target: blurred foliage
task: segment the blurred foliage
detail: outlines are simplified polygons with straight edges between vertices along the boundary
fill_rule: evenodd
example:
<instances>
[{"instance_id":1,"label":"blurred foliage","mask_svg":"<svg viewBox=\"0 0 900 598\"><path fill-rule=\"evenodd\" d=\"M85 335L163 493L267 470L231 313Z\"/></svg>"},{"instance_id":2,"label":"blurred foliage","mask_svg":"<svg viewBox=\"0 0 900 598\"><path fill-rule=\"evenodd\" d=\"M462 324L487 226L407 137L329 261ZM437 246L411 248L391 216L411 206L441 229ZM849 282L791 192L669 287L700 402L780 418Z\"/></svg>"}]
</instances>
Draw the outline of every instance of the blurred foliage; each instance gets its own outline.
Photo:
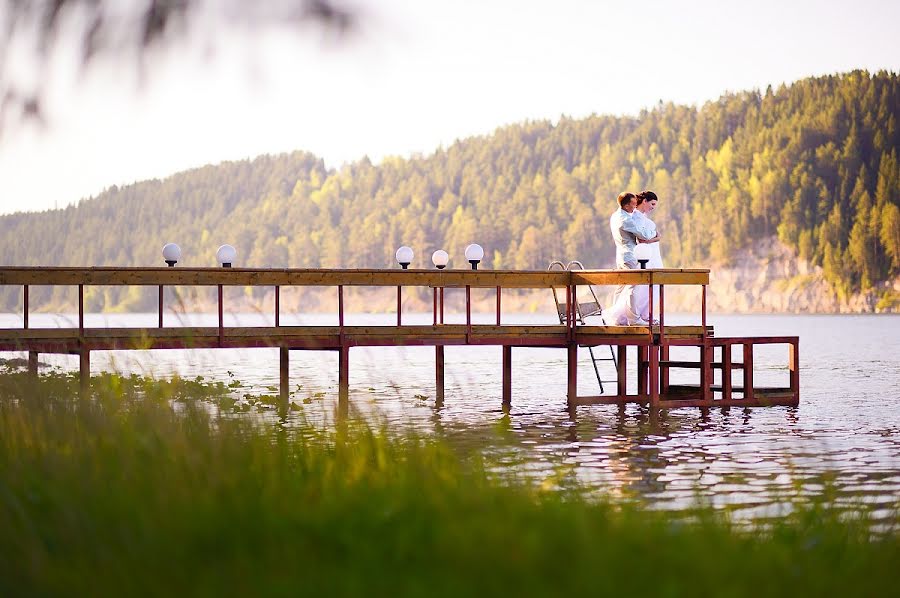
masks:
<instances>
[{"instance_id":1,"label":"blurred foliage","mask_svg":"<svg viewBox=\"0 0 900 598\"><path fill-rule=\"evenodd\" d=\"M893 73L856 72L808 79L776 89L728 94L699 108L662 103L636 117L597 116L522 123L498 129L493 134L461 140L430 155L405 159L390 157L375 166L366 157L339 170L327 169L321 159L302 152L210 166L106 191L67 209L0 216L0 254L5 265L161 265L160 249L165 242L178 242L184 250L184 266L213 266L215 247L228 241L238 249L237 265L252 267L393 267L395 248L406 243L416 251L413 267L430 267L429 255L440 247L451 253L451 267L463 265L463 247L477 241L486 248L484 267L543 270L551 259L580 259L589 267L611 267L614 253L607 222L619 191L652 189L662 198L654 216L663 236L665 263L673 267L707 267L728 263L735 251L758 239L777 235L803 258L823 268L826 279L843 295L900 275L900 79ZM113 288L91 299L91 309L120 306L153 309L156 300L136 289ZM34 301L64 302L66 289L34 289ZM0 301L8 310L19 303L18 289L5 289Z\"/></svg>"},{"instance_id":2,"label":"blurred foliage","mask_svg":"<svg viewBox=\"0 0 900 598\"><path fill-rule=\"evenodd\" d=\"M875 533L864 516L856 517L827 496L754 528L733 525L725 514L704 507L671 513L633 502L615 504L588 498L576 489L559 491L555 473L542 483L530 483L512 465L497 473L478 452L455 451L438 438L423 438L409 431L375 429L352 419L327 428L312 426L296 416L274 424L251 416L219 415L207 399L220 395L221 386L106 376L94 378L92 399L76 399L76 377L52 374L31 382L24 374L6 374L0 380L0 595L363 595L455 596L481 594L547 595L575 592L645 596L780 596L893 595L896 563L900 560L900 536L892 526Z\"/></svg>"}]
</instances>

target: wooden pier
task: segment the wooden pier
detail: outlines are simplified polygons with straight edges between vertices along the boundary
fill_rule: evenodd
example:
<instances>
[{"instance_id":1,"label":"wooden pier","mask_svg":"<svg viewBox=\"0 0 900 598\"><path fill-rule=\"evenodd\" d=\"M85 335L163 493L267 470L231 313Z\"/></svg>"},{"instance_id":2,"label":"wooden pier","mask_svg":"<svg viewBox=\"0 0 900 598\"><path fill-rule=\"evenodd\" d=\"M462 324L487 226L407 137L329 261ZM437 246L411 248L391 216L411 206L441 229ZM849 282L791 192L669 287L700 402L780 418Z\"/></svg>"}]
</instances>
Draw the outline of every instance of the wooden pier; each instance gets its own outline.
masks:
<instances>
[{"instance_id":1,"label":"wooden pier","mask_svg":"<svg viewBox=\"0 0 900 598\"><path fill-rule=\"evenodd\" d=\"M364 346L435 346L436 403L444 403L444 347L450 345L494 345L502 347L503 407L511 406L512 352L513 347L549 347L567 350L567 406L572 409L580 405L637 403L656 409L687 407L798 405L799 401L799 338L789 336L718 338L707 324L706 303L709 269L537 271L310 269L0 267L0 285L15 285L23 287L23 319L21 327L0 329L0 351L28 351L30 372L36 374L39 353L79 354L82 393L89 393L90 356L93 351L120 350L279 347L280 360L280 399L286 406L289 388L288 370L290 350L323 350L339 352L339 406L346 410L349 400L350 348ZM658 316L659 326L610 326L578 325L576 316L578 288L587 285L612 286L622 284L659 286L659 306L650 305L651 319ZM159 326L151 328L88 328L84 322L84 287L135 285L159 287ZM338 326L281 326L280 289L300 286L335 287L338 307ZM218 327L164 327L164 286L212 286L218 288ZM563 324L533 325L503 325L502 294L504 289L547 289L549 303L553 287L565 297ZM224 286L274 287L274 327L225 327L223 317L223 290ZM78 288L78 328L33 328L29 326L29 286L75 286ZM344 287L397 287L397 324L388 326L349 326L344 323ZM578 347L614 345L617 354L615 395L579 396L577 378ZM754 384L753 347L765 344L781 344L789 346L787 385L780 387L761 387ZM698 324L674 327L665 323L665 287L677 285L699 288ZM433 294L433 321L431 325L403 324L402 299L404 287L428 287ZM472 324L471 289L492 289L496 294L496 318L493 324ZM465 324L445 324L444 289L465 289ZM698 371L696 385L670 385L668 372L676 367ZM637 394L628 394L627 347L636 347ZM698 347L698 361L674 361L668 358L672 346ZM734 371L742 372L740 385L732 384ZM720 384L715 384L713 371L721 371ZM734 360L734 347L739 346L739 360Z\"/></svg>"}]
</instances>

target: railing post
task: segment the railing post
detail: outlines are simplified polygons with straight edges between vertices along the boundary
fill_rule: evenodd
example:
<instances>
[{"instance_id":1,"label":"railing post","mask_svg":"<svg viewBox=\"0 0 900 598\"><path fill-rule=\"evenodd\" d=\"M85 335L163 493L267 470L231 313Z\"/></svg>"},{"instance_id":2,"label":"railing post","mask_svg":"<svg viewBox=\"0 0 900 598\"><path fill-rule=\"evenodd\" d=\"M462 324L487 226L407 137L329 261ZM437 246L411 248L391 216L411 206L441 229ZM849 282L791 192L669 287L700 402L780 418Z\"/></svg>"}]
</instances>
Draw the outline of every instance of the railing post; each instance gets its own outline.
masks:
<instances>
[{"instance_id":1,"label":"railing post","mask_svg":"<svg viewBox=\"0 0 900 598\"><path fill-rule=\"evenodd\" d=\"M433 287L433 325L437 325L438 319L438 301L437 297L438 295L438 291L437 287Z\"/></svg>"},{"instance_id":2,"label":"railing post","mask_svg":"<svg viewBox=\"0 0 900 598\"><path fill-rule=\"evenodd\" d=\"M275 299L274 297L275 305L275 327L280 327L280 286L276 285L275 288Z\"/></svg>"},{"instance_id":3,"label":"railing post","mask_svg":"<svg viewBox=\"0 0 900 598\"><path fill-rule=\"evenodd\" d=\"M164 286L159 284L158 289L158 327L163 329L164 298Z\"/></svg>"},{"instance_id":4,"label":"railing post","mask_svg":"<svg viewBox=\"0 0 900 598\"><path fill-rule=\"evenodd\" d=\"M224 329L223 306L223 285L219 284L217 289L218 291L218 324L219 346L221 347L224 343Z\"/></svg>"},{"instance_id":5,"label":"railing post","mask_svg":"<svg viewBox=\"0 0 900 598\"><path fill-rule=\"evenodd\" d=\"M28 330L29 326L29 285L25 284L23 291L23 306L24 310L23 317L23 328Z\"/></svg>"},{"instance_id":6,"label":"railing post","mask_svg":"<svg viewBox=\"0 0 900 598\"><path fill-rule=\"evenodd\" d=\"M470 285L466 285L466 342L468 345L471 341L472 328L471 317L471 289Z\"/></svg>"},{"instance_id":7,"label":"railing post","mask_svg":"<svg viewBox=\"0 0 900 598\"><path fill-rule=\"evenodd\" d=\"M733 369L732 364L732 345L726 342L721 346L722 352L722 401L732 401L732 373Z\"/></svg>"},{"instance_id":8,"label":"railing post","mask_svg":"<svg viewBox=\"0 0 900 598\"><path fill-rule=\"evenodd\" d=\"M439 323L442 324L444 323L444 287L440 287L439 294Z\"/></svg>"},{"instance_id":9,"label":"railing post","mask_svg":"<svg viewBox=\"0 0 900 598\"><path fill-rule=\"evenodd\" d=\"M746 401L751 402L754 400L753 377L753 346L752 342L745 342L743 345L743 386L744 390L743 394Z\"/></svg>"},{"instance_id":10,"label":"railing post","mask_svg":"<svg viewBox=\"0 0 900 598\"><path fill-rule=\"evenodd\" d=\"M497 285L496 290L496 325L499 326L501 325L501 287Z\"/></svg>"},{"instance_id":11,"label":"railing post","mask_svg":"<svg viewBox=\"0 0 900 598\"><path fill-rule=\"evenodd\" d=\"M397 326L402 326L402 288L399 284L397 287Z\"/></svg>"},{"instance_id":12,"label":"railing post","mask_svg":"<svg viewBox=\"0 0 900 598\"><path fill-rule=\"evenodd\" d=\"M84 331L84 301L83 284L78 284L79 316L79 335L83 341Z\"/></svg>"}]
</instances>

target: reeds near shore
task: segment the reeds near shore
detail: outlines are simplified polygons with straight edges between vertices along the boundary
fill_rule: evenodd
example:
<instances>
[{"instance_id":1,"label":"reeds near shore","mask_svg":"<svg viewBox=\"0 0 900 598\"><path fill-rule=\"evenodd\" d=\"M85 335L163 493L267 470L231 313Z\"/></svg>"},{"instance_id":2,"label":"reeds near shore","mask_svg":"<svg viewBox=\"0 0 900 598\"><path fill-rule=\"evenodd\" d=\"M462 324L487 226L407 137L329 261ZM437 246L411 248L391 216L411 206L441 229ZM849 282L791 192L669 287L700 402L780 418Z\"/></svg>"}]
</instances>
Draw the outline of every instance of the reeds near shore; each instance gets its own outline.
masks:
<instances>
[{"instance_id":1,"label":"reeds near shore","mask_svg":"<svg viewBox=\"0 0 900 598\"><path fill-rule=\"evenodd\" d=\"M23 374L0 375L0 595L419 595L424 596L597 594L699 596L897 595L894 573L900 558L900 534L874 534L865 520L849 518L827 504L811 504L759 529L733 526L723 514L704 508L676 514L585 498L576 491L545 491L512 472L499 475L476 454L461 454L439 440L350 421L327 428L294 422L289 427L243 416L217 416L206 401L226 395L223 386L107 375L94 379L94 398L79 401L75 378L53 374L32 385Z\"/></svg>"}]
</instances>

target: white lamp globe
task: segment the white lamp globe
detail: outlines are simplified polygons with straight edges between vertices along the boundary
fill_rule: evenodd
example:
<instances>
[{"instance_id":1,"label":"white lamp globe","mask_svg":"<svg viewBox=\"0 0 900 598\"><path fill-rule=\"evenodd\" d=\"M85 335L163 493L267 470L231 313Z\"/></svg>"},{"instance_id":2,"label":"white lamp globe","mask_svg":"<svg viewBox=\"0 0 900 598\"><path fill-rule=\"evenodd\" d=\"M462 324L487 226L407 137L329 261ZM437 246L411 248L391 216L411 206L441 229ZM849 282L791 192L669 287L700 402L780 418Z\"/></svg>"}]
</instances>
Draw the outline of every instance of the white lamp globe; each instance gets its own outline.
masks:
<instances>
[{"instance_id":1,"label":"white lamp globe","mask_svg":"<svg viewBox=\"0 0 900 598\"><path fill-rule=\"evenodd\" d=\"M479 262L483 259L484 255L484 250L480 245L476 244L469 244L465 249L465 254L466 260L471 262L474 261Z\"/></svg>"},{"instance_id":2,"label":"white lamp globe","mask_svg":"<svg viewBox=\"0 0 900 598\"><path fill-rule=\"evenodd\" d=\"M398 262L404 270L410 265L412 261L414 256L414 252L410 247L406 246L401 246L396 252L395 256Z\"/></svg>"},{"instance_id":3,"label":"white lamp globe","mask_svg":"<svg viewBox=\"0 0 900 598\"><path fill-rule=\"evenodd\" d=\"M169 266L173 266L181 259L182 253L180 247L174 243L168 243L163 246L162 253L165 261Z\"/></svg>"},{"instance_id":4,"label":"white lamp globe","mask_svg":"<svg viewBox=\"0 0 900 598\"><path fill-rule=\"evenodd\" d=\"M432 261L436 268L441 269L445 268L449 260L449 254L445 251L440 249L435 251L432 255Z\"/></svg>"},{"instance_id":5,"label":"white lamp globe","mask_svg":"<svg viewBox=\"0 0 900 598\"><path fill-rule=\"evenodd\" d=\"M231 267L236 257L236 251L234 247L228 244L224 244L217 249L216 256L217 261L224 267Z\"/></svg>"},{"instance_id":6,"label":"white lamp globe","mask_svg":"<svg viewBox=\"0 0 900 598\"><path fill-rule=\"evenodd\" d=\"M642 269L645 265L649 260L651 256L652 252L650 245L646 243L639 243L636 247L634 252L635 258L638 262L642 264Z\"/></svg>"}]
</instances>

